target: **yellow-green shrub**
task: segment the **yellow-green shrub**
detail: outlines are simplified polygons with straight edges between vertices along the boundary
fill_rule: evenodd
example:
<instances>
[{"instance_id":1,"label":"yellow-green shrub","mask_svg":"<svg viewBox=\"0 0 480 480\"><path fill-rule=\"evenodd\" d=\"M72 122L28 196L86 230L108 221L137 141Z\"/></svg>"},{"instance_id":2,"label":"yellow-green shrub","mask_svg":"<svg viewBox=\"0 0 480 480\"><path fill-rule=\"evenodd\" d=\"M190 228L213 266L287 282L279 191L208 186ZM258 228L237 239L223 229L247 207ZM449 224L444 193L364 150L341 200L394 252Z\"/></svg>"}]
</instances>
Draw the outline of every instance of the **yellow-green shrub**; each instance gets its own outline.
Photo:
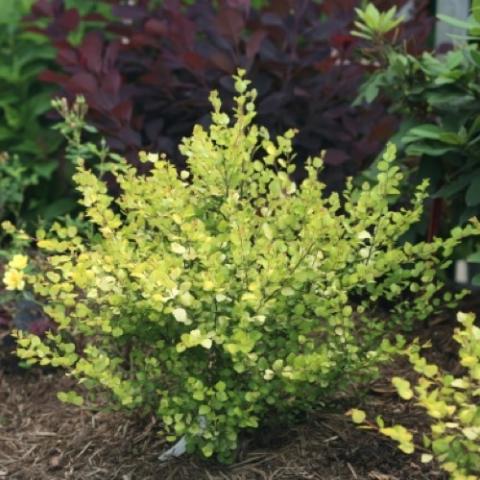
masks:
<instances>
[{"instance_id":1,"label":"yellow-green shrub","mask_svg":"<svg viewBox=\"0 0 480 480\"><path fill-rule=\"evenodd\" d=\"M465 373L459 377L443 372L437 365L428 363L419 353L420 348L417 342L405 351L413 368L420 376L413 388L409 381L398 377L393 378L392 382L401 398L414 401L425 410L431 422L431 433L423 437L423 447L431 451L422 455L422 461L429 462L435 457L442 468L450 473L451 480L475 480L480 479L480 328L474 325L475 314L459 313L457 317L462 328L455 329L454 338L460 345L459 354L460 363L465 369ZM411 453L415 450L414 435L402 425L385 427L382 417L377 417L377 425L380 432L398 442L400 449L406 453ZM351 413L356 423L365 423L365 413L354 409Z\"/></svg>"},{"instance_id":2,"label":"yellow-green shrub","mask_svg":"<svg viewBox=\"0 0 480 480\"><path fill-rule=\"evenodd\" d=\"M30 362L63 366L88 389L91 401L98 392L108 392L113 406L156 412L172 440L186 434L189 450L199 450L207 457L216 452L223 461L231 458L240 430L257 427L271 413L282 415L311 408L329 394L371 376L394 348L384 340L388 332L429 315L441 301L435 296L442 285L435 273L448 265L447 257L463 237L478 231L477 225L455 230L449 239L414 245L397 241L420 217L426 184L417 190L411 209L389 209L403 175L394 163L395 147L389 146L379 167L378 182L355 191L350 183L343 195L323 195L324 186L317 179L321 158L309 160L306 180L298 187L290 180L293 130L271 141L266 129L254 125L256 95L241 74L235 79L237 92L233 119L223 112L216 92L211 95L213 124L208 131L199 126L179 147L188 160L189 172L178 172L162 157L146 153L142 159L153 164L150 174L142 178L124 162L119 164L114 175L122 193L116 201L108 194L106 186L80 163L75 177L87 214L98 233L90 239L81 239L73 228L57 229L55 236L37 242L49 254L47 271L31 279L37 294L46 298L47 310L59 326L45 341L32 337L20 338L19 355ZM62 399L82 403L76 394L62 394ZM381 298L390 314L377 306Z\"/></svg>"}]
</instances>

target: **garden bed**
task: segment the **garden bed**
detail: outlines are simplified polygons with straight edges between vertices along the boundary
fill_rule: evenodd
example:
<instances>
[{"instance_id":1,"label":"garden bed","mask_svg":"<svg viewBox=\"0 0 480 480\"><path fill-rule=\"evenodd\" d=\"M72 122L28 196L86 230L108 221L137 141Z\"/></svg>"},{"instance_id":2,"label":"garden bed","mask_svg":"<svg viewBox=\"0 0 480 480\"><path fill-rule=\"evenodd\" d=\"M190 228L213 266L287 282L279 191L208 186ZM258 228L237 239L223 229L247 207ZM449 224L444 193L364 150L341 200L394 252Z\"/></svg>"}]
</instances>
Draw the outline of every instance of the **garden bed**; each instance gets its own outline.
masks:
<instances>
[{"instance_id":1,"label":"garden bed","mask_svg":"<svg viewBox=\"0 0 480 480\"><path fill-rule=\"evenodd\" d=\"M480 73L480 41L441 46L441 22L459 28L469 38L480 39L480 0L473 0L469 22L442 15L432 18L434 0L290 0L182 0L165 2L156 0L1 0L4 23L0 28L0 58L8 74L2 75L0 138L0 480L122 479L250 479L395 480L480 478L479 328L476 324L480 303L458 291L459 284L480 287L480 274L472 277L455 268L456 285L445 281L456 258L480 266L480 169L477 77ZM192 453L166 462L158 460L178 437ZM379 381L370 382L385 362Z\"/></svg>"},{"instance_id":2,"label":"garden bed","mask_svg":"<svg viewBox=\"0 0 480 480\"><path fill-rule=\"evenodd\" d=\"M156 458L166 447L166 443L158 433L162 428L153 418L141 420L118 413L93 412L58 402L54 392L61 388L70 388L73 383L59 373L42 373L33 371L21 374L0 374L0 479L17 480L95 479L108 480L190 479L273 480L302 479L307 480L427 480L448 478L434 465L422 465L417 454L409 456L402 454L391 441L373 432L361 431L341 412L348 410L348 401L343 400L337 413L315 412L296 427L258 432L255 437L246 437L242 443L238 462L231 466L224 467L187 456L163 465ZM389 382L392 375L407 375L406 367L402 364L390 368L380 380L372 384L368 395L362 403L372 417L381 413L388 422L399 422L412 427L419 433L427 427L424 413L399 400ZM455 345L451 340L451 332L455 323L453 317L437 319L418 335L431 335L433 344L430 356L447 368L455 370Z\"/></svg>"}]
</instances>

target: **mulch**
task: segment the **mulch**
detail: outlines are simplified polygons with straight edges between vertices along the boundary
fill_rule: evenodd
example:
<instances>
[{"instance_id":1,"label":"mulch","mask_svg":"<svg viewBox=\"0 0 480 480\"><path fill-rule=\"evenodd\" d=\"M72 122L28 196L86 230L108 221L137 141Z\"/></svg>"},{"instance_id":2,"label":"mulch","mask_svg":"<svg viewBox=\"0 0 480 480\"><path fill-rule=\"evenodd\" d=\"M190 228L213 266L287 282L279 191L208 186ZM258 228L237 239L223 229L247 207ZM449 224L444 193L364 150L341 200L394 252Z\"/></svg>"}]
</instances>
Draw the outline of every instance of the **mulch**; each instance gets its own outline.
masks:
<instances>
[{"instance_id":1,"label":"mulch","mask_svg":"<svg viewBox=\"0 0 480 480\"><path fill-rule=\"evenodd\" d=\"M355 403L344 398L338 406L313 412L298 425L287 428L280 426L260 430L253 436L244 436L236 463L228 467L187 455L166 463L160 463L158 457L168 446L161 433L161 427L154 418L137 418L124 413L95 411L63 404L56 399L55 391L72 388L72 380L58 372L32 370L25 373L0 371L0 480L58 480L62 479L135 480L408 480L444 480L448 478L435 464L423 465L419 459L421 452L410 455L402 454L392 442L373 431L359 430L343 413L351 406L365 408L372 419L380 413L387 423L399 422L412 428L420 435L429 428L424 413L398 399L389 381L392 375L403 375L408 372L406 364L400 362L387 370L381 379L372 384L367 395ZM429 355L447 368L455 369L455 344L451 340L451 333L455 324L453 316L437 319L418 335L432 338L433 346Z\"/></svg>"}]
</instances>

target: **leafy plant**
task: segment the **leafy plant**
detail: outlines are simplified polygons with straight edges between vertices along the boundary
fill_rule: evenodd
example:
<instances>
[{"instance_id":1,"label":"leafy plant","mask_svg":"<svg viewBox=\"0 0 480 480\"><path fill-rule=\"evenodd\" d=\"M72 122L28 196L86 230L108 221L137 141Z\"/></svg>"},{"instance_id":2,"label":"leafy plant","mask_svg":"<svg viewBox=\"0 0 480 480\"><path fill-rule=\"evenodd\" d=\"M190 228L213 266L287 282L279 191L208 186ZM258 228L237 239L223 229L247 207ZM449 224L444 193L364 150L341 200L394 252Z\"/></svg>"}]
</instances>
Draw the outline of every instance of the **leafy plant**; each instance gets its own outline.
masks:
<instances>
[{"instance_id":1,"label":"leafy plant","mask_svg":"<svg viewBox=\"0 0 480 480\"><path fill-rule=\"evenodd\" d=\"M11 334L13 329L18 329L36 335L43 335L49 329L54 327L53 323L45 316L40 305L36 303L26 286L25 275L30 269L33 262L29 262L29 258L22 253L28 249L31 239L24 230L17 229L8 220L1 223L0 234L0 275L3 281L4 288L0 288L0 330L1 336L0 341L0 367L8 369L18 367L18 357L14 356L15 342Z\"/></svg>"},{"instance_id":2,"label":"leafy plant","mask_svg":"<svg viewBox=\"0 0 480 480\"><path fill-rule=\"evenodd\" d=\"M359 8L355 10L360 21L355 21L355 25L358 29L357 31L353 31L352 34L361 38L374 41L383 39L387 33L389 33L400 25L403 19L402 17L398 16L397 7L394 6L386 12L380 12L374 4L368 3L364 10Z\"/></svg>"},{"instance_id":3,"label":"leafy plant","mask_svg":"<svg viewBox=\"0 0 480 480\"><path fill-rule=\"evenodd\" d=\"M18 268L18 263L14 260L26 252L31 252L32 239L25 230L15 228L11 221L4 221L0 230L0 276L4 278L5 289L0 289L0 326L3 340L0 344L0 354L11 351L15 343L9 334L15 327L40 336L53 327L52 321L44 314L41 306L29 290L23 291L25 268ZM73 164L73 159L80 156L87 161L95 155L94 170L103 175L108 170L111 160L117 158L113 153L109 152L104 144L96 145L81 142L82 135L95 133L94 129L85 124L84 118L86 113L84 100L80 97L69 107L64 99L57 99L53 103L63 119L53 127L60 132L66 141L65 158ZM10 157L7 153L0 156L0 218L16 218L18 226L24 226L24 207L26 203L26 197L32 188L38 187L41 180L49 180L30 173L17 156ZM75 204L72 198L60 201L42 209L43 218L36 221L37 229L45 224L52 225L51 219L59 208ZM88 229L81 214L74 219L67 217L62 218L68 229L82 232ZM16 365L18 359L12 355L8 364ZM56 222L51 226L55 231L59 226Z\"/></svg>"},{"instance_id":4,"label":"leafy plant","mask_svg":"<svg viewBox=\"0 0 480 480\"><path fill-rule=\"evenodd\" d=\"M258 103L259 119L273 135L293 127L300 128L295 140L298 165L302 165L307 156L326 150L324 175L332 186L338 186L349 175L366 166L381 150L396 127L395 117L385 114L385 105L380 100L367 107L350 107L367 67L354 61L353 51L359 42L348 33L353 20L353 7L360 3L352 0L315 2L311 0L274 0L252 9L249 1L189 2L171 1L156 5L151 0L140 0L134 5L118 5L113 8L117 21L105 21L102 27L90 32L79 46L67 42L68 29L45 30L55 43L59 70L46 71L41 78L62 88L60 94L71 100L77 95L84 95L89 107L88 121L106 138L109 146L135 163L141 150L166 152L182 169L186 159L176 150L181 138L190 134L195 123L206 125L210 122L208 96L214 87L227 102L233 90L231 76L239 66L246 69L260 93ZM416 52L424 44L430 25L422 3L414 21L405 24L399 29L398 40ZM60 9L45 16L55 26L57 16L65 13ZM297 177L303 176L299 168Z\"/></svg>"},{"instance_id":5,"label":"leafy plant","mask_svg":"<svg viewBox=\"0 0 480 480\"><path fill-rule=\"evenodd\" d=\"M178 172L162 155L141 154L142 161L152 164L150 173L142 178L123 160L113 172L122 193L116 200L107 193L108 186L87 169L81 159L74 179L82 196L81 202L96 232L79 235L78 230L59 226L51 236L41 232L37 244L47 255L41 273L24 277L46 303L46 311L55 321L58 329L44 340L19 333L19 356L31 364L62 366L86 388L85 399L91 401L108 392L111 406L153 412L161 418L171 441L185 435L189 450L199 450L206 458L216 453L224 461L231 460L241 431L262 424L272 413L287 419L297 411L307 410L342 389L376 374L376 366L396 350L386 339L389 332L405 328L440 307L442 282L436 279L436 270L448 267L448 256L465 236L479 233L479 223L454 230L450 238L427 243L397 245L398 238L420 217L426 184L417 189L411 208L392 209L389 202L398 195L402 175L394 164L395 148L391 144L385 152L376 183L354 190L350 182L342 196L324 193L325 186L317 179L322 162L319 157L306 161L307 177L299 187L289 177L294 173L292 141L295 133L292 129L272 141L266 128L254 125L256 94L241 71L235 79L234 119L222 111L218 92L211 93L212 124L207 131L198 124L179 147L188 160L189 171ZM447 293L443 300L454 307L455 298ZM76 393L60 397L81 402ZM378 306L383 301L388 314Z\"/></svg>"},{"instance_id":6,"label":"leafy plant","mask_svg":"<svg viewBox=\"0 0 480 480\"><path fill-rule=\"evenodd\" d=\"M8 152L10 161L2 164L0 180L5 187L0 194L0 219L8 218L18 223L22 222L30 228L38 222L39 216L50 222L57 217L72 211L75 204L72 199L71 182L72 166L65 161L62 150L62 138L55 129L49 128L55 120L49 115L52 107L51 103L55 88L39 80L39 74L48 68L54 68L55 49L45 34L45 28L53 37L60 31L68 34L68 40L74 44L79 44L86 32L103 24L107 18L111 18L111 4L118 2L106 0L98 2L71 0L62 1L38 0L2 0L0 7L0 137L0 151ZM55 18L54 24L45 23L45 14ZM5 185L10 180L11 184Z\"/></svg>"},{"instance_id":7,"label":"leafy plant","mask_svg":"<svg viewBox=\"0 0 480 480\"><path fill-rule=\"evenodd\" d=\"M443 217L443 230L455 224L464 225L470 217L479 213L480 203L480 105L477 81L480 69L480 54L478 41L441 54L425 53L419 57L413 56L388 41L375 41L369 51L368 61L379 66L362 87L358 102L362 104L371 102L381 94L386 96L392 101L392 112L401 115L404 120L397 139L406 156L419 159L407 163L413 167L413 184L428 178L430 182L430 192L434 200L434 210L429 223L430 237L440 231L439 221ZM470 35L475 33L475 20L472 16ZM478 12L478 1L474 6L474 11Z\"/></svg>"},{"instance_id":8,"label":"leafy plant","mask_svg":"<svg viewBox=\"0 0 480 480\"><path fill-rule=\"evenodd\" d=\"M92 168L101 175L107 174L111 168L115 166L114 162L121 158L110 150L102 137L98 145L92 142L85 142L85 136L97 135L98 131L86 122L87 106L84 98L80 96L76 98L72 105L69 105L65 98L61 98L55 99L52 103L62 120L53 127L60 132L66 141L65 156L74 166L76 159L81 158L86 162L92 161Z\"/></svg>"},{"instance_id":9,"label":"leafy plant","mask_svg":"<svg viewBox=\"0 0 480 480\"><path fill-rule=\"evenodd\" d=\"M0 219L9 217L14 218L20 221L20 215L25 202L25 198L26 190L33 185L37 185L39 179L37 175L30 171L22 163L17 155L11 157L6 152L0 155Z\"/></svg>"},{"instance_id":10,"label":"leafy plant","mask_svg":"<svg viewBox=\"0 0 480 480\"><path fill-rule=\"evenodd\" d=\"M430 452L422 454L422 461L426 463L436 459L453 480L474 480L480 478L480 409L478 399L480 392L480 328L474 325L475 318L473 314L459 313L457 318L461 326L455 330L454 338L460 346L459 355L460 363L465 369L465 373L459 377L443 372L437 365L428 363L420 354L420 347L417 342L404 351L414 369L420 376L413 387L408 380L396 377L392 382L401 398L408 401L415 400L416 404L425 410L431 422L431 434L423 437L423 448ZM354 409L350 413L354 422L378 428L380 432L398 442L400 450L408 454L415 452L415 442L413 433L401 425L386 427L382 417L377 417L377 425L366 422L366 416L363 411Z\"/></svg>"},{"instance_id":11,"label":"leafy plant","mask_svg":"<svg viewBox=\"0 0 480 480\"><path fill-rule=\"evenodd\" d=\"M30 9L32 1L3 0L0 7L0 151L9 153L11 160L2 163L0 176L3 190L0 194L0 220L7 214L19 215L19 206L23 213L33 210L37 211L46 200L45 192L33 194L32 185L50 178L59 163L51 157L59 148L61 137L49 128L45 122L45 113L50 110L50 97L53 89L38 80L38 74L50 65L54 57L54 50L47 39L43 36L29 31L30 24L23 22L22 18ZM29 195L26 200L24 194L28 188ZM3 185L10 180L12 185Z\"/></svg>"}]
</instances>

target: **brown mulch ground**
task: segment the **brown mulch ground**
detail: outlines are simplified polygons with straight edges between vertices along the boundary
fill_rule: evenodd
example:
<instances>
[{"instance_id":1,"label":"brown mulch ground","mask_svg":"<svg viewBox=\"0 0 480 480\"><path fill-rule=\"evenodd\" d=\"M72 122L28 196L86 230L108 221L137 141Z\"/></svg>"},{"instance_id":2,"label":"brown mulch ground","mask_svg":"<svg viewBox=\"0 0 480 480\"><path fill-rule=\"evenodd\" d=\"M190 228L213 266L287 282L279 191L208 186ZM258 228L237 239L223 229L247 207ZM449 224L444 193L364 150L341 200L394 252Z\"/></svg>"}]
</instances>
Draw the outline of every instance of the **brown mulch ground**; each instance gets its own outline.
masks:
<instances>
[{"instance_id":1,"label":"brown mulch ground","mask_svg":"<svg viewBox=\"0 0 480 480\"><path fill-rule=\"evenodd\" d=\"M121 414L93 413L57 402L54 391L69 382L58 375L29 374L20 379L16 376L4 376L0 381L0 478L11 480L54 480L58 479L139 480L197 480L229 479L236 480L308 480L397 480L444 479L437 469L421 465L417 457L400 454L391 442L371 432L361 432L342 414L314 414L303 424L291 430L265 433L243 447L242 461L228 468L206 463L189 457L166 464L160 464L157 458L165 447L165 443L157 433L160 427L152 421L140 422ZM397 400L387 385L376 384L376 391L367 403L373 411L384 411L387 405L388 415L412 425L424 423L417 413L407 410Z\"/></svg>"},{"instance_id":2,"label":"brown mulch ground","mask_svg":"<svg viewBox=\"0 0 480 480\"><path fill-rule=\"evenodd\" d=\"M153 419L140 420L118 413L98 413L63 404L56 399L55 391L71 387L70 380L57 373L34 372L8 374L0 372L0 479L23 480L97 479L102 480L313 480L441 480L448 478L434 465L422 465L417 454L408 456L398 451L393 443L374 432L358 430L343 413L347 406L339 408L337 413L316 412L300 425L292 428L259 432L256 438L244 439L238 463L227 468L188 456L162 465L157 458L167 445L158 432L162 429ZM392 375L405 373L406 365L398 365L388 370L382 379L371 386L370 392L361 404L373 417L380 413L389 422L399 422L411 427L419 433L427 429L425 416L397 398L388 379ZM432 356L446 367L455 369L455 344L450 340L454 322L452 318L437 319L423 334L432 333L433 341Z\"/></svg>"}]
</instances>

